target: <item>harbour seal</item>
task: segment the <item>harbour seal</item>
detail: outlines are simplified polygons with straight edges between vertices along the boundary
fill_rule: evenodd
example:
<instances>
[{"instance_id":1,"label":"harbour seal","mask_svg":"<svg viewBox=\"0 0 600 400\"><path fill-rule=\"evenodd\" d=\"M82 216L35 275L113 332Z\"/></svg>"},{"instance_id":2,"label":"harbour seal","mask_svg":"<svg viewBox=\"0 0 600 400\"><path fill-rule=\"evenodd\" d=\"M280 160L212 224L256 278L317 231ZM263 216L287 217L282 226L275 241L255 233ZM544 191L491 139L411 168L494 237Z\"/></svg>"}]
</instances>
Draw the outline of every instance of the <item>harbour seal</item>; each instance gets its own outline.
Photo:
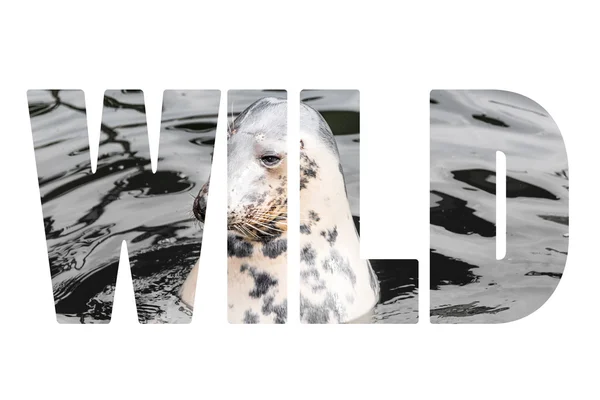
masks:
<instances>
[{"instance_id":1,"label":"harbour seal","mask_svg":"<svg viewBox=\"0 0 600 400\"><path fill-rule=\"evenodd\" d=\"M300 117L300 214L300 307L301 321L305 323L340 323L353 322L371 311L379 298L379 284L368 260L361 259L360 254L359 237L354 224L347 196L344 175L337 146L332 131L319 112L301 102Z\"/></svg>"},{"instance_id":2,"label":"harbour seal","mask_svg":"<svg viewBox=\"0 0 600 400\"><path fill-rule=\"evenodd\" d=\"M287 101L274 98L263 98L254 103L239 115L228 129L228 320L233 323L286 323L287 316ZM301 102L300 157L300 318L303 323L338 323L351 322L369 312L378 300L379 284L368 261L359 257L359 241L346 194L344 177L335 140L329 126L317 111ZM197 263L182 288L181 295L184 302L193 305ZM194 202L194 214L201 222L205 217L208 182L200 191Z\"/></svg>"}]
</instances>

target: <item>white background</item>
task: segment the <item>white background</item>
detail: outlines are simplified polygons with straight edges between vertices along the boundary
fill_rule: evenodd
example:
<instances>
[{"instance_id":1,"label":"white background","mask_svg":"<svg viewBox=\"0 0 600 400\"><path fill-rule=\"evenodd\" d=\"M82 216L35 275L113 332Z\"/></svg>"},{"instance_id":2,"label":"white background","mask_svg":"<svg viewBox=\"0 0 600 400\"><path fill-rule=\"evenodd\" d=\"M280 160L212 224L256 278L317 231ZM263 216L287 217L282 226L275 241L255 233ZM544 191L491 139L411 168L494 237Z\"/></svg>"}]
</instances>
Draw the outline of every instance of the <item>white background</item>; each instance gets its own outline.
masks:
<instances>
[{"instance_id":1,"label":"white background","mask_svg":"<svg viewBox=\"0 0 600 400\"><path fill-rule=\"evenodd\" d=\"M101 1L92 3L56 1L46 2L3 2L0 18L2 49L1 73L2 193L0 324L0 394L7 399L34 398L86 399L129 398L137 399L216 398L274 399L289 398L511 398L598 398L598 260L598 160L599 27L594 2L532 2L430 1L408 6L395 2L272 1L150 2ZM540 311L515 323L493 326L449 326L428 324L428 292L420 292L421 323L413 325L302 326L294 321L284 326L236 326L226 324L225 269L220 267L225 256L224 192L211 184L212 214L203 248L203 267L196 302L214 302L215 307L198 310L190 326L142 326L137 323L128 270L121 267L112 324L104 326L65 326L55 321L26 95L30 88L84 88L92 121L99 122L103 90L111 88L141 88L146 94L152 141L156 139L163 89L210 89L285 88L291 100L304 88L345 88L361 90L362 176L362 252L365 257L419 258L421 282L428 282L429 228L429 90L436 88L502 89L518 92L539 102L554 118L565 138L570 164L570 245L566 271L556 293ZM213 174L224 173L224 147L217 150Z\"/></svg>"}]
</instances>

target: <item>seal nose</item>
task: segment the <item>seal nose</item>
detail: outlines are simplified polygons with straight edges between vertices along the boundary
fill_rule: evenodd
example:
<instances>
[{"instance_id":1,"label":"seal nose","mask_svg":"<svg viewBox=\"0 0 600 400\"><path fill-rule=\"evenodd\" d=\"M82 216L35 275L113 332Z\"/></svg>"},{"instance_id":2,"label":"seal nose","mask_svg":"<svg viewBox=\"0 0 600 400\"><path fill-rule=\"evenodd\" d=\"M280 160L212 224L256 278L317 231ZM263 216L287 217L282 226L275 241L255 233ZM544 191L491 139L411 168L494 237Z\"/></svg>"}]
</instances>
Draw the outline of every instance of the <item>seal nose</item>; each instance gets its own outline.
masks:
<instances>
[{"instance_id":1,"label":"seal nose","mask_svg":"<svg viewBox=\"0 0 600 400\"><path fill-rule=\"evenodd\" d=\"M203 209L202 205L201 207L202 202L201 198L203 194L200 194L195 197L193 204L193 211L194 215L200 222L204 222L205 214L205 208Z\"/></svg>"},{"instance_id":2,"label":"seal nose","mask_svg":"<svg viewBox=\"0 0 600 400\"><path fill-rule=\"evenodd\" d=\"M208 186L208 181L201 189L197 196L194 198L193 207L192 207L194 215L200 222L204 222L205 218L207 202Z\"/></svg>"}]
</instances>

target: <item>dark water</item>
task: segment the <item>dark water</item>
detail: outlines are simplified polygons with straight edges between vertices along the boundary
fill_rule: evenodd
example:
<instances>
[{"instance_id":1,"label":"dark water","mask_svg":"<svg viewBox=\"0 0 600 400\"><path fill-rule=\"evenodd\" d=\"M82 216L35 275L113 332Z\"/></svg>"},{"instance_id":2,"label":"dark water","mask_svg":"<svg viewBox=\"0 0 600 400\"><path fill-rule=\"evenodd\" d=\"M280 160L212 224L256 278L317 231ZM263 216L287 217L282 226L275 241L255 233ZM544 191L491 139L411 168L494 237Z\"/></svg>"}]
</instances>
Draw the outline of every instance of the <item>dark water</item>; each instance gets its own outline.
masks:
<instances>
[{"instance_id":1,"label":"dark water","mask_svg":"<svg viewBox=\"0 0 600 400\"><path fill-rule=\"evenodd\" d=\"M544 109L532 101L513 93L494 91L433 91L431 97L431 190L430 199L431 249L430 259L431 319L433 323L504 322L519 319L540 307L555 289L563 272L568 246L568 167L562 139L554 122ZM504 260L495 260L496 236L496 150L504 151L507 161L506 200L507 218L507 251Z\"/></svg>"},{"instance_id":2,"label":"dark water","mask_svg":"<svg viewBox=\"0 0 600 400\"><path fill-rule=\"evenodd\" d=\"M52 280L59 320L64 322L103 323L110 319L121 241L127 240L140 322L188 322L192 313L175 295L199 255L203 229L191 215L192 198L209 176L219 101L218 93L197 91L167 92L164 100L158 173L151 173L142 93L135 91L111 91L105 101L97 174L91 174L83 95L76 91L38 91L28 93ZM472 322L513 320L534 310L552 293L562 275L568 244L568 167L555 124L542 108L515 95L480 92L433 92L431 104L431 289L432 319L436 322ZM342 160L352 212L359 223L359 99L340 91L303 91L303 99L323 113L335 133ZM417 262L408 260L371 260L382 287L381 299L370 321L377 323L415 322L417 317ZM495 261L495 149L504 149L508 159L507 200L507 258ZM243 101L233 106L233 116L247 106ZM282 95L277 91L262 91L254 95Z\"/></svg>"}]
</instances>

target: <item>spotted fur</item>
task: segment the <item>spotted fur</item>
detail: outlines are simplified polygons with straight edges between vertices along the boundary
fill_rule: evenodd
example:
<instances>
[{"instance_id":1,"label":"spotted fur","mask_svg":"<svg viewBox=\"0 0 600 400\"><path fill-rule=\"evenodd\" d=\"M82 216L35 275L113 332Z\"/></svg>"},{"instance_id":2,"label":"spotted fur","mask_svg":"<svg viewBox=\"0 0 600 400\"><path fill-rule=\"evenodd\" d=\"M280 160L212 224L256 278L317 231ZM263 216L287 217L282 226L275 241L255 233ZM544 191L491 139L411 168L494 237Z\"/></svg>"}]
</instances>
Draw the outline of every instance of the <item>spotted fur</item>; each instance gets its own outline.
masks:
<instances>
[{"instance_id":1,"label":"spotted fur","mask_svg":"<svg viewBox=\"0 0 600 400\"><path fill-rule=\"evenodd\" d=\"M331 130L319 113L303 103L301 107L300 191L301 231L300 240L300 313L301 321L305 323L346 323L357 319L370 311L378 300L379 294L379 286L368 260L361 259L359 252L359 239L353 221L347 197L344 174L339 158L339 153Z\"/></svg>"}]
</instances>

